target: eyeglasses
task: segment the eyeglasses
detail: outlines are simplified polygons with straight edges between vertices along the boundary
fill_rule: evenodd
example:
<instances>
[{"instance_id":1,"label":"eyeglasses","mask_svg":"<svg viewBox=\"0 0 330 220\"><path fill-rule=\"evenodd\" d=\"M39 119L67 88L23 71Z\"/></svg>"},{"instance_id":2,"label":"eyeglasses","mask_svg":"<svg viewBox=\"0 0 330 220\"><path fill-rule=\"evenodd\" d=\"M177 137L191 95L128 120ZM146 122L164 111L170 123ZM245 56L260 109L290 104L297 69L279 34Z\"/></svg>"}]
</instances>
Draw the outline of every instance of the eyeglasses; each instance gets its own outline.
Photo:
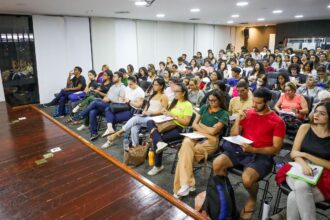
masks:
<instances>
[{"instance_id":1,"label":"eyeglasses","mask_svg":"<svg viewBox=\"0 0 330 220\"><path fill-rule=\"evenodd\" d=\"M209 103L215 103L219 100L216 99L208 99Z\"/></svg>"}]
</instances>

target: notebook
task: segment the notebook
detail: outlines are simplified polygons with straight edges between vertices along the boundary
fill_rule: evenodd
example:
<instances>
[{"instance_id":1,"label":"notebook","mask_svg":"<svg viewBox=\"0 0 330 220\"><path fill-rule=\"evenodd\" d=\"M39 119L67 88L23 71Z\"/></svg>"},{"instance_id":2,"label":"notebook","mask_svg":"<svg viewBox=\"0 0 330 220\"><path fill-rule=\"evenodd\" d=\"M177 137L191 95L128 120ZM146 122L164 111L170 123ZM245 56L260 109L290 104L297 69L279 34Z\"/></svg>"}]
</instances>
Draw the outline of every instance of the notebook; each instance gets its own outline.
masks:
<instances>
[{"instance_id":1,"label":"notebook","mask_svg":"<svg viewBox=\"0 0 330 220\"><path fill-rule=\"evenodd\" d=\"M312 185L316 185L323 171L323 167L311 164L307 164L312 168L313 174L312 176L308 176L303 174L302 168L300 164L296 162L289 162L292 166L289 172L287 172L287 176L289 176L293 178L302 180Z\"/></svg>"},{"instance_id":2,"label":"notebook","mask_svg":"<svg viewBox=\"0 0 330 220\"><path fill-rule=\"evenodd\" d=\"M173 120L173 118L169 116L163 115L158 115L160 116L156 116L152 117L152 120L156 123L160 123Z\"/></svg>"},{"instance_id":3,"label":"notebook","mask_svg":"<svg viewBox=\"0 0 330 220\"><path fill-rule=\"evenodd\" d=\"M232 143L240 145L245 144L251 144L254 142L250 140L241 136L242 135L236 135L238 136L234 136L224 137L222 138Z\"/></svg>"}]
</instances>

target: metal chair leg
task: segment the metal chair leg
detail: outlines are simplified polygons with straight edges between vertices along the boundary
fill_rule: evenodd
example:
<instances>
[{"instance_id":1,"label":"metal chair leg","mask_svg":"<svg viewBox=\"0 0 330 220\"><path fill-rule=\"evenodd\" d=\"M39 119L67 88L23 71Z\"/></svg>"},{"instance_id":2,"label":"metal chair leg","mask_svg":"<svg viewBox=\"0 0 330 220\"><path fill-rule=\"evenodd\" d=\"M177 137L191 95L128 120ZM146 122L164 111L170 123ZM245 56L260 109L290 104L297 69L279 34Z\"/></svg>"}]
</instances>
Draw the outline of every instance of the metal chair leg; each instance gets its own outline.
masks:
<instances>
[{"instance_id":1,"label":"metal chair leg","mask_svg":"<svg viewBox=\"0 0 330 220\"><path fill-rule=\"evenodd\" d=\"M277 213L278 212L278 208L280 201L282 192L280 188L278 188L277 194L274 206L273 215Z\"/></svg>"},{"instance_id":2,"label":"metal chair leg","mask_svg":"<svg viewBox=\"0 0 330 220\"><path fill-rule=\"evenodd\" d=\"M261 181L265 182L264 191L262 198L261 203L259 210L258 218L261 218L263 209L263 205L266 200L268 192L269 185L269 181L267 180L263 180Z\"/></svg>"}]
</instances>

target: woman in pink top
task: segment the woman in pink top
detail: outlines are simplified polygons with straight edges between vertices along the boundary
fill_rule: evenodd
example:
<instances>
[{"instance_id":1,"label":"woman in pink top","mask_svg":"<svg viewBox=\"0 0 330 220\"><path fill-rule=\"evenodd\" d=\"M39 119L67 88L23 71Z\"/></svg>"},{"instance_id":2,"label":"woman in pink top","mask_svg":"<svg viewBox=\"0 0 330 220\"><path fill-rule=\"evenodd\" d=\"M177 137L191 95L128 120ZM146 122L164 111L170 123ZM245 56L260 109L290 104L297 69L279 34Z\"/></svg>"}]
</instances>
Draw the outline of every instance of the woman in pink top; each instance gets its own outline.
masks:
<instances>
[{"instance_id":1,"label":"woman in pink top","mask_svg":"<svg viewBox=\"0 0 330 220\"><path fill-rule=\"evenodd\" d=\"M308 105L304 97L296 93L296 88L295 84L291 82L287 82L285 85L285 92L280 98L278 101L275 106L275 110L280 113L281 112L286 112L290 113L294 115L299 119L304 119L305 117L308 113L309 112Z\"/></svg>"}]
</instances>

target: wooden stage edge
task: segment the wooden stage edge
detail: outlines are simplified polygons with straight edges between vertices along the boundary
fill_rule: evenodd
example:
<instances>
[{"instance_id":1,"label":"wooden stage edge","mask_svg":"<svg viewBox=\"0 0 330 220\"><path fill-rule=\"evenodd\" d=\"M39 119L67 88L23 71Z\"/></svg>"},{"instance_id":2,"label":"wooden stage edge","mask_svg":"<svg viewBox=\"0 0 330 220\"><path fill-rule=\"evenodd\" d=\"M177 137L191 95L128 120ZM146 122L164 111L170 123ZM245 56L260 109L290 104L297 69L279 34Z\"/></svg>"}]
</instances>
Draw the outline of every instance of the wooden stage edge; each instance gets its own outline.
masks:
<instances>
[{"instance_id":1,"label":"wooden stage edge","mask_svg":"<svg viewBox=\"0 0 330 220\"><path fill-rule=\"evenodd\" d=\"M137 180L168 201L175 206L180 209L188 215L196 219L207 219L202 215L194 209L185 203L180 200L175 198L168 192L141 175L133 169L127 166L117 159L109 154L103 151L79 135L75 133L65 126L43 111L34 105L32 104L30 105L26 105L22 107L18 108L13 108L14 111L21 110L27 108L31 108L36 111L40 113L48 119L64 130L72 136L76 138L91 149L111 162Z\"/></svg>"}]
</instances>

